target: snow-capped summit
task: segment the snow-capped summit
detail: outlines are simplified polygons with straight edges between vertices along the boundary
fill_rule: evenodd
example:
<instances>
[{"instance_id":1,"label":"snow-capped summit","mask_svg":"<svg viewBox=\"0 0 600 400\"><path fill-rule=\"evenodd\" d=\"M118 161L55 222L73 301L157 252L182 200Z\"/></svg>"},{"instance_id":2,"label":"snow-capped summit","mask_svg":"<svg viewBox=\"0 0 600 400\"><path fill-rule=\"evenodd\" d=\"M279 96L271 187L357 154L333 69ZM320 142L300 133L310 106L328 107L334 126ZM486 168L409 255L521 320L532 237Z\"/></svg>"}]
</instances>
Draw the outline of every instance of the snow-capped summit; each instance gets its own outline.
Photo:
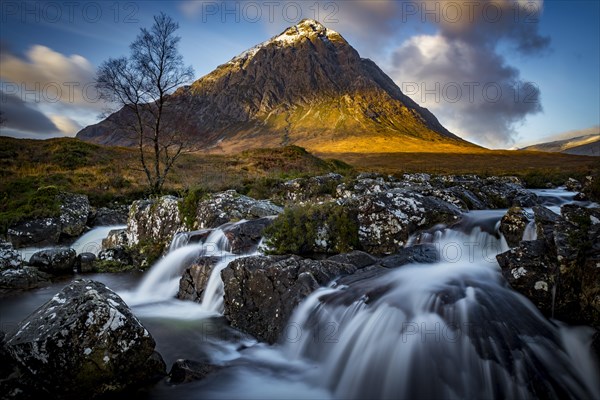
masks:
<instances>
[{"instance_id":1,"label":"snow-capped summit","mask_svg":"<svg viewBox=\"0 0 600 400\"><path fill-rule=\"evenodd\" d=\"M344 38L337 32L327 28L318 21L310 19L304 19L297 24L288 28L281 33L245 51L232 59L229 63L236 63L241 61L245 61L252 58L258 51L269 46L293 46L305 40L313 40L317 39L327 43L334 41L341 42L347 44Z\"/></svg>"},{"instance_id":2,"label":"snow-capped summit","mask_svg":"<svg viewBox=\"0 0 600 400\"><path fill-rule=\"evenodd\" d=\"M295 43L306 38L317 37L323 40L329 40L330 37L341 38L340 34L332 30L327 28L317 21L309 19L304 19L297 24L288 28L279 35L272 38L269 42L279 42L289 44Z\"/></svg>"}]
</instances>

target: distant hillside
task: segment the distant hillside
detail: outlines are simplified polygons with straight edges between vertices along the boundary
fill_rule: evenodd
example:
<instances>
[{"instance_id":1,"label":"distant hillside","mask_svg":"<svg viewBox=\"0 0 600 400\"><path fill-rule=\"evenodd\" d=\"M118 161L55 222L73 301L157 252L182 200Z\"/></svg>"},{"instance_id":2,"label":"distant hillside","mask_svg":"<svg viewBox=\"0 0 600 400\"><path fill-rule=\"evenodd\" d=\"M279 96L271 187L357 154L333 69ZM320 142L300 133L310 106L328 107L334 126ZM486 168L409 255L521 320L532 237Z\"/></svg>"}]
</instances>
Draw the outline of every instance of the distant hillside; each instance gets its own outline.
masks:
<instances>
[{"instance_id":1,"label":"distant hillside","mask_svg":"<svg viewBox=\"0 0 600 400\"><path fill-rule=\"evenodd\" d=\"M271 148L289 145L298 145L312 152L331 153L349 152L372 153L417 151L432 152L473 152L481 148L458 137L443 127L433 114L403 94L398 86L371 60L361 58L357 51L338 33L313 20L304 20L280 34L239 55L189 86L179 88L172 96L171 100L180 116L180 129L188 134L197 147L216 153L234 153L253 148ZM122 130L123 122L129 118L125 108L97 124L86 127L76 136L83 140L100 144L134 146L136 142Z\"/></svg>"},{"instance_id":2,"label":"distant hillside","mask_svg":"<svg viewBox=\"0 0 600 400\"><path fill-rule=\"evenodd\" d=\"M600 156L600 133L575 137L573 138L549 142L534 145L523 148L521 150L553 152L558 152L576 155Z\"/></svg>"}]
</instances>

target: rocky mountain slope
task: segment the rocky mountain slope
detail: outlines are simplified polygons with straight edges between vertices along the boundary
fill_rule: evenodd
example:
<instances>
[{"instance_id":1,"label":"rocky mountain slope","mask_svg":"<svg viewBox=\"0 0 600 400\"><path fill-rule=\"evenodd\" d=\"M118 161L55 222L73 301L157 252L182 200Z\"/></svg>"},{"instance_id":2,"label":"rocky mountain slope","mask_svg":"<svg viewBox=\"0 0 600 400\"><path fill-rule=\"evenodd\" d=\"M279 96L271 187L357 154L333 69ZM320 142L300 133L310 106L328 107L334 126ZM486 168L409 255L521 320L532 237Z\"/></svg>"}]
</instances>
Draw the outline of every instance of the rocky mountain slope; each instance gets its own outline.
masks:
<instances>
[{"instance_id":1,"label":"rocky mountain slope","mask_svg":"<svg viewBox=\"0 0 600 400\"><path fill-rule=\"evenodd\" d=\"M471 151L479 148L457 137L442 126L433 114L404 95L396 84L371 60L361 58L357 51L338 33L313 20L304 20L277 36L239 55L189 86L179 88L172 96L181 129L202 149L228 153L251 148L283 146L293 144L318 152ZM127 112L121 110L100 123L87 127L78 133L79 138L95 143L115 145L134 145L132 141L121 128Z\"/></svg>"},{"instance_id":2,"label":"rocky mountain slope","mask_svg":"<svg viewBox=\"0 0 600 400\"><path fill-rule=\"evenodd\" d=\"M582 136L556 141L542 143L526 147L520 150L522 150L553 152L559 152L576 155L600 156L600 133L596 134Z\"/></svg>"}]
</instances>

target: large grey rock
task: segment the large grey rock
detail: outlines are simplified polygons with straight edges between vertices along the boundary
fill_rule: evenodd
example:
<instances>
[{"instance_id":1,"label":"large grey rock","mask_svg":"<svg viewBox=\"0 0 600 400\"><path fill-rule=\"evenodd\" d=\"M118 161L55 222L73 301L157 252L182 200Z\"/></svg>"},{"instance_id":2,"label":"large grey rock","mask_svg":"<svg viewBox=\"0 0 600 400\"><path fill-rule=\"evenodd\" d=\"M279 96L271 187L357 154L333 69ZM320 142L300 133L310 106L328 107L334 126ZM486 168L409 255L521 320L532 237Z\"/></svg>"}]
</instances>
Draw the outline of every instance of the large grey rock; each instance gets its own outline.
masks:
<instances>
[{"instance_id":1,"label":"large grey rock","mask_svg":"<svg viewBox=\"0 0 600 400\"><path fill-rule=\"evenodd\" d=\"M44 273L33 267L25 266L20 268L0 271L0 289L11 291L14 290L28 290L40 287L50 283L50 275Z\"/></svg>"},{"instance_id":2,"label":"large grey rock","mask_svg":"<svg viewBox=\"0 0 600 400\"><path fill-rule=\"evenodd\" d=\"M276 342L284 331L287 321L298 304L313 291L337 277L355 272L357 267L328 260L320 261L305 259L295 256L288 257L284 256L253 256L233 260L221 273L224 284L224 300L225 308L224 315L232 326L250 334L263 341L270 343Z\"/></svg>"},{"instance_id":3,"label":"large grey rock","mask_svg":"<svg viewBox=\"0 0 600 400\"><path fill-rule=\"evenodd\" d=\"M552 292L556 282L557 276L557 261L550 251L543 240L521 242L519 246L508 251L500 254L496 257L501 268L504 277L513 288L527 297L546 315L552 316Z\"/></svg>"},{"instance_id":4,"label":"large grey rock","mask_svg":"<svg viewBox=\"0 0 600 400\"><path fill-rule=\"evenodd\" d=\"M53 245L59 242L61 231L61 226L59 218L43 218L33 220L20 222L9 227L7 231L7 236L10 242L17 248L31 246L38 246Z\"/></svg>"},{"instance_id":5,"label":"large grey rock","mask_svg":"<svg viewBox=\"0 0 600 400\"><path fill-rule=\"evenodd\" d=\"M360 196L350 201L357 203L359 230L359 242L363 249L369 253L378 254L392 254L399 250L407 243L409 236L417 231L429 228L440 223L452 223L457 221L461 213L458 207L433 197L426 196L402 189L395 189L390 191Z\"/></svg>"},{"instance_id":6,"label":"large grey rock","mask_svg":"<svg viewBox=\"0 0 600 400\"><path fill-rule=\"evenodd\" d=\"M265 228L269 226L274 220L270 218L266 217L242 222L223 228L224 235L228 240L232 253L237 254L241 254L248 253L255 250L261 241Z\"/></svg>"},{"instance_id":7,"label":"large grey rock","mask_svg":"<svg viewBox=\"0 0 600 400\"><path fill-rule=\"evenodd\" d=\"M511 207L501 219L499 230L504 236L509 246L514 247L518 246L523 237L526 228L529 222L529 220L523 209L517 206L518 207Z\"/></svg>"},{"instance_id":8,"label":"large grey rock","mask_svg":"<svg viewBox=\"0 0 600 400\"><path fill-rule=\"evenodd\" d=\"M325 175L307 178L298 178L282 183L277 189L276 197L283 201L285 204L298 205L309 201L313 202L330 201L336 193L336 189L343 179L342 175L330 173Z\"/></svg>"},{"instance_id":9,"label":"large grey rock","mask_svg":"<svg viewBox=\"0 0 600 400\"><path fill-rule=\"evenodd\" d=\"M543 206L534 206L533 209L534 215L534 219L536 227L537 238L545 241L546 245L550 248L554 250L555 249L554 238L554 227L560 216L549 209Z\"/></svg>"},{"instance_id":10,"label":"large grey rock","mask_svg":"<svg viewBox=\"0 0 600 400\"><path fill-rule=\"evenodd\" d=\"M83 233L86 228L86 224L90 209L89 201L87 196L73 193L62 192L56 195L60 205L60 213L57 217L36 219L17 223L10 226L7 232L8 240L16 247L41 246L58 244L62 236L71 237L75 237Z\"/></svg>"},{"instance_id":11,"label":"large grey rock","mask_svg":"<svg viewBox=\"0 0 600 400\"><path fill-rule=\"evenodd\" d=\"M207 199L200 201L197 207L196 224L195 228L199 229L214 228L218 227L228 222L237 221L243 219L252 219L261 218L278 214L282 212L282 208L267 200L258 200L239 194L234 190L230 190L225 192L214 194Z\"/></svg>"},{"instance_id":12,"label":"large grey rock","mask_svg":"<svg viewBox=\"0 0 600 400\"><path fill-rule=\"evenodd\" d=\"M85 230L90 208L88 197L84 195L63 192L58 195L58 198L60 202L60 215L59 219L61 226L61 234L73 237L80 235Z\"/></svg>"},{"instance_id":13,"label":"large grey rock","mask_svg":"<svg viewBox=\"0 0 600 400\"><path fill-rule=\"evenodd\" d=\"M177 298L184 300L188 300L200 303L202 300L206 287L215 265L220 261L219 257L204 256L197 259L188 267L184 271L180 280Z\"/></svg>"},{"instance_id":14,"label":"large grey rock","mask_svg":"<svg viewBox=\"0 0 600 400\"><path fill-rule=\"evenodd\" d=\"M171 196L164 196L157 199L135 201L131 206L127 223L127 237L129 245L136 245L142 242L149 242L158 243L165 247L170 243L173 237L177 232L187 230L179 210L179 204L182 200Z\"/></svg>"},{"instance_id":15,"label":"large grey rock","mask_svg":"<svg viewBox=\"0 0 600 400\"><path fill-rule=\"evenodd\" d=\"M77 263L77 256L74 249L66 248L56 248L52 249L42 250L33 254L29 260L29 264L34 267L38 268L42 271L55 275L68 274L72 274Z\"/></svg>"},{"instance_id":16,"label":"large grey rock","mask_svg":"<svg viewBox=\"0 0 600 400\"><path fill-rule=\"evenodd\" d=\"M577 180L573 178L569 178L565 181L564 185L566 189L570 191L577 192L581 191L582 187L582 184Z\"/></svg>"},{"instance_id":17,"label":"large grey rock","mask_svg":"<svg viewBox=\"0 0 600 400\"><path fill-rule=\"evenodd\" d=\"M132 255L127 248L119 246L119 247L110 248L102 251L98 254L98 259L102 261L113 261L119 263L123 265L131 265L133 262Z\"/></svg>"},{"instance_id":18,"label":"large grey rock","mask_svg":"<svg viewBox=\"0 0 600 400\"><path fill-rule=\"evenodd\" d=\"M154 350L155 342L148 332L118 295L100 283L87 280L79 280L70 284L19 324L6 338L6 348L11 357L29 376L34 378L39 391L51 393L60 398L91 398L131 389L152 380L165 375L165 364Z\"/></svg>"},{"instance_id":19,"label":"large grey rock","mask_svg":"<svg viewBox=\"0 0 600 400\"><path fill-rule=\"evenodd\" d=\"M94 271L95 266L95 262L97 258L95 254L87 252L77 255L77 272L82 273L89 273Z\"/></svg>"},{"instance_id":20,"label":"large grey rock","mask_svg":"<svg viewBox=\"0 0 600 400\"><path fill-rule=\"evenodd\" d=\"M8 269L14 269L20 267L22 262L22 258L18 252L14 250L13 245L10 243L0 239L0 271Z\"/></svg>"},{"instance_id":21,"label":"large grey rock","mask_svg":"<svg viewBox=\"0 0 600 400\"><path fill-rule=\"evenodd\" d=\"M534 209L539 230L544 236L535 241L522 242L518 247L497 256L498 261L505 277L514 288L529 298L545 315L563 320L573 324L588 324L600 330L600 263L600 208L586 208L575 205L564 205L561 210L561 216L557 216L542 208Z\"/></svg>"},{"instance_id":22,"label":"large grey rock","mask_svg":"<svg viewBox=\"0 0 600 400\"><path fill-rule=\"evenodd\" d=\"M575 205L564 205L561 209L561 217L555 225L554 236L560 275L557 286L557 297L559 301L557 305L557 312L561 315L568 316L568 320L589 319L596 328L600 329L600 208L586 208Z\"/></svg>"}]
</instances>

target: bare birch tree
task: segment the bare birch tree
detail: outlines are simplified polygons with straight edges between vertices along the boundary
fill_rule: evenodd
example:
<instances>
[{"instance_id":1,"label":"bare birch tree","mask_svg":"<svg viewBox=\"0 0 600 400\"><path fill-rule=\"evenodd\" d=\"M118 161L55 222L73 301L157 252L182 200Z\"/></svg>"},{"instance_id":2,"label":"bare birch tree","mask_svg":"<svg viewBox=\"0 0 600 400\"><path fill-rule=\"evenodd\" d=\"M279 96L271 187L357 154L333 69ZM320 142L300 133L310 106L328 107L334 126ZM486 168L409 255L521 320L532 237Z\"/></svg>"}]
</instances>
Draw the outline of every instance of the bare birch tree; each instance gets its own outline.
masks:
<instances>
[{"instance_id":1,"label":"bare birch tree","mask_svg":"<svg viewBox=\"0 0 600 400\"><path fill-rule=\"evenodd\" d=\"M178 49L180 38L175 33L180 26L170 17L163 13L154 17L154 23L150 29L143 28L130 46L130 56L106 60L97 71L96 86L102 98L126 111L125 118L118 119L119 128L133 135L137 143L141 167L147 179L150 192L156 194L161 192L166 179L176 161L185 151L189 150L189 141L177 113L178 109L173 93L176 88L191 81L193 77L193 68L184 66L183 58Z\"/></svg>"}]
</instances>

